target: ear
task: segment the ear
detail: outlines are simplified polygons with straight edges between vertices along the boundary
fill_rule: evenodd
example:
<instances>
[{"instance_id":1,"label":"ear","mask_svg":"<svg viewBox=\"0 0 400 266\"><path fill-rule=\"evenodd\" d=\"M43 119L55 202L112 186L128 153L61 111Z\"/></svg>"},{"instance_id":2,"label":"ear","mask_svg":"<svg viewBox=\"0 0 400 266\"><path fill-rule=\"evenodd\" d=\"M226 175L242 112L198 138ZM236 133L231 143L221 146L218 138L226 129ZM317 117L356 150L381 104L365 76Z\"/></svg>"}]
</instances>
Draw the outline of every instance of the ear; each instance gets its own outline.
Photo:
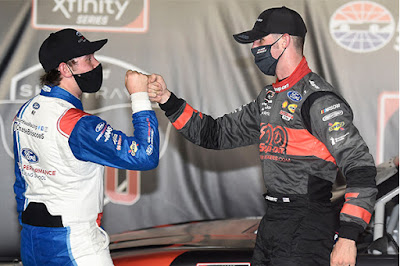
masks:
<instances>
[{"instance_id":1,"label":"ear","mask_svg":"<svg viewBox=\"0 0 400 266\"><path fill-rule=\"evenodd\" d=\"M59 64L58 69L62 77L64 77L69 78L73 76L72 72L71 71L69 66L64 62L63 62Z\"/></svg>"},{"instance_id":2,"label":"ear","mask_svg":"<svg viewBox=\"0 0 400 266\"><path fill-rule=\"evenodd\" d=\"M286 33L282 36L283 42L282 41L283 48L287 48L289 46L291 39L289 34Z\"/></svg>"}]
</instances>

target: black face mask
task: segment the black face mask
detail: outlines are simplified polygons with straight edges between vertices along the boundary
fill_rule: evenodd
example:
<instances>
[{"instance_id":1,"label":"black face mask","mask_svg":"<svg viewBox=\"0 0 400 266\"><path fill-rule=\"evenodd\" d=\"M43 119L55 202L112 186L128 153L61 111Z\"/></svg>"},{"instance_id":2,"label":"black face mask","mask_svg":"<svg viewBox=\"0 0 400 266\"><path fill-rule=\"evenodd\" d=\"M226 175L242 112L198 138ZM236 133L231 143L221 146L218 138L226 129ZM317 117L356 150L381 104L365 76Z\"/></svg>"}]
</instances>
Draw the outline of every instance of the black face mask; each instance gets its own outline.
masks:
<instances>
[{"instance_id":1,"label":"black face mask","mask_svg":"<svg viewBox=\"0 0 400 266\"><path fill-rule=\"evenodd\" d=\"M276 67L279 59L282 55L286 48L284 49L278 59L273 58L271 52L271 48L283 35L282 36L278 38L275 42L270 45L261 46L254 48L250 49L253 54L255 58L255 63L262 72L267 75L274 76L275 76L276 71Z\"/></svg>"},{"instance_id":2,"label":"black face mask","mask_svg":"<svg viewBox=\"0 0 400 266\"><path fill-rule=\"evenodd\" d=\"M77 83L82 92L89 93L94 93L100 90L102 83L103 79L103 75L102 66L100 63L97 67L90 71L80 74L73 74L71 70L71 72Z\"/></svg>"}]
</instances>

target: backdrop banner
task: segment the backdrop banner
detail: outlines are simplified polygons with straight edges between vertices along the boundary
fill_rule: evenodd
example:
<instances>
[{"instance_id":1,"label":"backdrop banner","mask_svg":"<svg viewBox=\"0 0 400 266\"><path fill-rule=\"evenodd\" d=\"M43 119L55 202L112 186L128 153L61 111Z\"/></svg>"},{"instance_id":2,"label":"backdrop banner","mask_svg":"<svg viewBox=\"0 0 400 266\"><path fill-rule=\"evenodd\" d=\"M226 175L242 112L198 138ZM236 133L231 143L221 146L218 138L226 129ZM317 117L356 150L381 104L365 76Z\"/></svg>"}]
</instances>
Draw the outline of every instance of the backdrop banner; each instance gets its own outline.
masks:
<instances>
[{"instance_id":1,"label":"backdrop banner","mask_svg":"<svg viewBox=\"0 0 400 266\"><path fill-rule=\"evenodd\" d=\"M108 43L95 55L104 67L104 80L102 89L94 95L84 95L82 99L85 111L100 116L114 128L133 135L130 101L124 85L124 76L127 69L163 75L170 91L188 101L192 107L216 118L254 100L265 85L275 82L275 78L265 76L255 65L250 44L243 45L236 42L232 35L252 28L258 15L265 9L284 5L295 10L303 16L308 29L305 46L305 55L312 70L322 76L335 87L351 105L355 115L354 121L378 164L399 153L399 2L390 0L355 1L343 0L110 0L0 0L0 9L0 167L1 171L0 188L0 256L19 256L19 230L13 184L15 180L11 128L13 118L21 105L40 92L39 78L43 71L38 59L38 51L42 42L52 32L69 27L79 30L90 40L109 38ZM103 226L109 234L159 225L199 220L254 216L262 216L264 212L263 194L265 190L261 172L257 145L222 151L207 150L190 143L177 133L158 106L153 104L159 123L161 141L160 162L156 169L144 172L130 171L107 168L105 172L105 205Z\"/></svg>"}]
</instances>

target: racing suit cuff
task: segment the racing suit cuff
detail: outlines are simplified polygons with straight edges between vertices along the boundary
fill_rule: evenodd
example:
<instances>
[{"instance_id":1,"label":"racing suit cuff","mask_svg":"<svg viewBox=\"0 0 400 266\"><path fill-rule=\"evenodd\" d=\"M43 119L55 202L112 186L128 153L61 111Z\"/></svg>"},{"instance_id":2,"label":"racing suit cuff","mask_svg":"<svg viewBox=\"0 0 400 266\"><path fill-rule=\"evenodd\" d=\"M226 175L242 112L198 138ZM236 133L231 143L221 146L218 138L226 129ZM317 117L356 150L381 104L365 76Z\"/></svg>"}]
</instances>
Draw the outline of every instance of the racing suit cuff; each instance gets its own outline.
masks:
<instances>
[{"instance_id":1,"label":"racing suit cuff","mask_svg":"<svg viewBox=\"0 0 400 266\"><path fill-rule=\"evenodd\" d=\"M171 92L170 99L169 97L168 101L163 104L159 104L160 108L164 111L166 116L169 116L173 114L177 111L179 110L179 109L185 102L183 99L177 98L175 94Z\"/></svg>"},{"instance_id":2,"label":"racing suit cuff","mask_svg":"<svg viewBox=\"0 0 400 266\"><path fill-rule=\"evenodd\" d=\"M149 99L148 94L147 92L135 92L137 93L133 93L130 95L132 107L132 112L133 114L141 111L148 110L152 110L151 105L151 103Z\"/></svg>"},{"instance_id":3,"label":"racing suit cuff","mask_svg":"<svg viewBox=\"0 0 400 266\"><path fill-rule=\"evenodd\" d=\"M343 222L342 220L338 233L339 237L349 239L356 241L361 233L364 231L364 228L360 225L353 223L347 222Z\"/></svg>"}]
</instances>

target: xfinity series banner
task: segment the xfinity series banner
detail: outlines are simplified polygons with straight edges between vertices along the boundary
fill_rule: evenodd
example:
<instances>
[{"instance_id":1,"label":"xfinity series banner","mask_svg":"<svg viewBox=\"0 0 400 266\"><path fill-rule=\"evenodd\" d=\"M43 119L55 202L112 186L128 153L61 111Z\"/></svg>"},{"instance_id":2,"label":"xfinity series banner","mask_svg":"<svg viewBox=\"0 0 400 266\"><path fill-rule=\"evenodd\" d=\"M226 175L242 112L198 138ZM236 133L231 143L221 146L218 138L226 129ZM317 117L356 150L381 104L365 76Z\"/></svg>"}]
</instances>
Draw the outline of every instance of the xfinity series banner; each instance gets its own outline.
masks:
<instances>
[{"instance_id":1,"label":"xfinity series banner","mask_svg":"<svg viewBox=\"0 0 400 266\"><path fill-rule=\"evenodd\" d=\"M34 0L32 10L32 27L39 29L56 29L68 27L72 27L79 30L97 30L109 32L111 31L130 32L143 32L147 31L148 22L149 0L67 0ZM53 15L47 14L58 14L55 21Z\"/></svg>"},{"instance_id":2,"label":"xfinity series banner","mask_svg":"<svg viewBox=\"0 0 400 266\"><path fill-rule=\"evenodd\" d=\"M108 43L95 55L104 67L104 80L102 89L94 95L84 95L82 99L85 111L102 117L114 128L132 136L131 112L129 96L124 87L124 76L127 69L163 75L170 90L187 101L197 110L218 117L254 100L262 88L276 80L262 74L255 65L250 44L244 45L235 42L232 35L252 28L257 17L264 9L284 5L299 12L304 19L308 29L305 46L305 55L312 70L322 76L335 87L351 105L355 116L354 121L378 164L399 153L399 2L391 0L357 1L343 0L332 1L324 0L69 0L0 0L0 165L1 169L0 190L1 227L0 232L0 256L19 256L19 230L13 188L15 178L11 128L13 118L21 105L40 92L39 78L43 71L38 59L38 51L42 42L52 32L68 27L78 29L89 40L108 38ZM158 106L153 104L158 118L161 139L160 164L155 170L143 172L107 168L105 172L105 205L103 226L110 234L158 225L198 220L254 216L261 216L264 212L263 194L265 190L261 172L257 145L224 151L206 150L190 143L177 133Z\"/></svg>"}]
</instances>

